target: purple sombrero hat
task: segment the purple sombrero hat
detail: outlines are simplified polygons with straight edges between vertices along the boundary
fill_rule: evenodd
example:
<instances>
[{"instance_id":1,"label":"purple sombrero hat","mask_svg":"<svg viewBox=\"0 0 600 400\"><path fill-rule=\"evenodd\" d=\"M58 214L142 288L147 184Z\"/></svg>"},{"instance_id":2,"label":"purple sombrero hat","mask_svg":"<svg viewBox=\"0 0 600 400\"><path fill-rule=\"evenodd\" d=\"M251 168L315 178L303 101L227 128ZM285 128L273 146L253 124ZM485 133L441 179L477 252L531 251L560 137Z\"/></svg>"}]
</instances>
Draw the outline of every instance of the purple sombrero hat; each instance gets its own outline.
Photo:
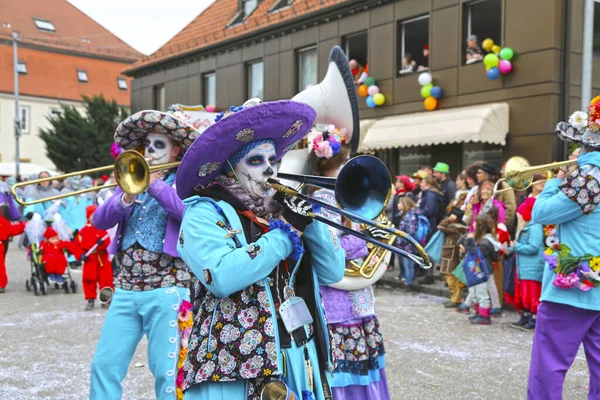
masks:
<instances>
[{"instance_id":1,"label":"purple sombrero hat","mask_svg":"<svg viewBox=\"0 0 600 400\"><path fill-rule=\"evenodd\" d=\"M176 179L176 186L179 197L183 199L190 197L198 186L206 186L217 176L221 174L229 159L240 149L252 142L266 140L270 140L274 143L278 161L300 141L312 128L316 115L315 109L306 104L293 101L276 101L262 103L254 106L244 108L221 119L206 129L202 134L191 146L185 154L179 167Z\"/></svg>"},{"instance_id":2,"label":"purple sombrero hat","mask_svg":"<svg viewBox=\"0 0 600 400\"><path fill-rule=\"evenodd\" d=\"M166 135L180 146L180 155L182 155L191 145L196 138L200 136L200 132L192 126L178 118L168 111L166 113L154 110L144 110L131 115L120 123L115 132L115 142L124 149L136 149L143 145L144 140L148 133L157 133Z\"/></svg>"}]
</instances>

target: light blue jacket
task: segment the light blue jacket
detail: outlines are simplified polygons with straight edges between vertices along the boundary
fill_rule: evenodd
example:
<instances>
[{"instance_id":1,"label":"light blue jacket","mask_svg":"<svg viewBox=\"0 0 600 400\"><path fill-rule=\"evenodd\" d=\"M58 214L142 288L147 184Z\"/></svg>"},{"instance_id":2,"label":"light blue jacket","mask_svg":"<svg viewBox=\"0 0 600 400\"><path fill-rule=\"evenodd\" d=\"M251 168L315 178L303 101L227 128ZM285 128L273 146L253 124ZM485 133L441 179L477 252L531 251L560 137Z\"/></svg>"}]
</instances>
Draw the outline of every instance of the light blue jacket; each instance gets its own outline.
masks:
<instances>
[{"instance_id":1,"label":"light blue jacket","mask_svg":"<svg viewBox=\"0 0 600 400\"><path fill-rule=\"evenodd\" d=\"M567 197L559 188L562 180L554 178L547 182L543 191L538 197L532 212L532 222L538 224L557 224L557 234L560 242L569 245L574 256L581 256L587 253L596 256L600 256L600 207L596 208L591 214L585 215L577 203ZM556 274L546 266L544 269L541 300L569 305L580 308L591 310L600 311L600 288L593 288L586 292L576 289L561 289L551 284ZM591 152L579 156L577 163L581 166L588 164L600 167L600 152Z\"/></svg>"},{"instance_id":2,"label":"light blue jacket","mask_svg":"<svg viewBox=\"0 0 600 400\"><path fill-rule=\"evenodd\" d=\"M513 250L516 254L519 279L524 280L531 280L541 282L545 265L543 257L543 253L545 249L544 244L544 235L542 225L529 223L523 229L520 233Z\"/></svg>"}]
</instances>

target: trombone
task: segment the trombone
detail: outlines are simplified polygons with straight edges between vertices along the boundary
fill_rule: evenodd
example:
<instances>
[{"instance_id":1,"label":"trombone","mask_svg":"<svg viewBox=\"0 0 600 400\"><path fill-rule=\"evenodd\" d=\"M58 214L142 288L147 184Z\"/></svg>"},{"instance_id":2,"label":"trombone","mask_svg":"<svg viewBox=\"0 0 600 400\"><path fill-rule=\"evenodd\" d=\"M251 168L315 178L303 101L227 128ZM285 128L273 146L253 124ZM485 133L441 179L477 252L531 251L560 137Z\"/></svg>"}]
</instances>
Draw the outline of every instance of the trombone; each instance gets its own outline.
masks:
<instances>
[{"instance_id":1,"label":"trombone","mask_svg":"<svg viewBox=\"0 0 600 400\"><path fill-rule=\"evenodd\" d=\"M578 160L568 160L535 166L531 166L528 160L523 157L515 156L506 161L504 177L496 182L494 189L494 194L512 190L519 191L523 191L535 184L545 182L546 180L533 181L533 177L535 174L575 164ZM498 189L501 182L506 182L510 188Z\"/></svg>"},{"instance_id":2,"label":"trombone","mask_svg":"<svg viewBox=\"0 0 600 400\"><path fill-rule=\"evenodd\" d=\"M61 175L53 177L42 178L34 180L18 183L11 187L11 192L16 202L23 206L28 206L69 197L113 187L118 186L126 193L133 195L139 194L145 191L149 185L150 174L156 171L174 168L178 166L181 162L175 162L150 166L144 157L138 152L134 150L126 150L119 155L115 161L114 165L105 166ZM18 188L59 179L65 179L70 177L88 174L92 174L106 171L114 171L116 182L111 184L83 189L76 191L48 197L31 201L26 201L20 198L16 192Z\"/></svg>"},{"instance_id":3,"label":"trombone","mask_svg":"<svg viewBox=\"0 0 600 400\"><path fill-rule=\"evenodd\" d=\"M334 191L339 208L307 196L293 189L283 185L274 179L268 178L265 183L270 184L272 188L289 196L294 196L313 204L346 217L353 221L377 228L387 233L401 237L406 240L417 249L420 256L414 255L385 242L378 241L370 236L329 220L311 211L308 216L325 224L402 256L409 258L424 268L430 268L432 264L428 255L420 244L408 234L383 223L372 221L382 213L391 196L391 178L385 165L378 159L372 156L363 155L351 159L342 169L337 178L285 173L278 173L279 178L293 181Z\"/></svg>"}]
</instances>

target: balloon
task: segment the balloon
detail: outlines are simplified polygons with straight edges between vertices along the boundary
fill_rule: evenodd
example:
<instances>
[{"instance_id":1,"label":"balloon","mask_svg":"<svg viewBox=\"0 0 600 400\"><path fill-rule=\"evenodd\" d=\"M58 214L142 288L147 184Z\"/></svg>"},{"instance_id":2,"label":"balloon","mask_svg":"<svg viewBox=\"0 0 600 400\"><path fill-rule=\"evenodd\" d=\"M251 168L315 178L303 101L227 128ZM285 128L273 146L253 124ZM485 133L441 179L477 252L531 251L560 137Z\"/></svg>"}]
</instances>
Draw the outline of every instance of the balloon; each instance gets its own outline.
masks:
<instances>
[{"instance_id":1,"label":"balloon","mask_svg":"<svg viewBox=\"0 0 600 400\"><path fill-rule=\"evenodd\" d=\"M369 108L373 108L376 107L375 101L374 100L372 96L368 96L366 100L366 103Z\"/></svg>"},{"instance_id":2,"label":"balloon","mask_svg":"<svg viewBox=\"0 0 600 400\"><path fill-rule=\"evenodd\" d=\"M490 80L496 80L500 76L500 72L498 68L496 67L491 67L487 72L487 78Z\"/></svg>"},{"instance_id":3,"label":"balloon","mask_svg":"<svg viewBox=\"0 0 600 400\"><path fill-rule=\"evenodd\" d=\"M214 106L212 105L207 105L205 108L206 111L209 112L215 112L216 110Z\"/></svg>"},{"instance_id":4,"label":"balloon","mask_svg":"<svg viewBox=\"0 0 600 400\"><path fill-rule=\"evenodd\" d=\"M505 60L500 60L498 68L501 74L507 74L511 72L512 70L512 65L511 61Z\"/></svg>"},{"instance_id":5,"label":"balloon","mask_svg":"<svg viewBox=\"0 0 600 400\"><path fill-rule=\"evenodd\" d=\"M511 48L507 47L504 47L500 52L500 58L502 58L504 60L510 61L514 56L514 52Z\"/></svg>"},{"instance_id":6,"label":"balloon","mask_svg":"<svg viewBox=\"0 0 600 400\"><path fill-rule=\"evenodd\" d=\"M497 55L501 52L501 47L497 45L494 45L492 48L492 52Z\"/></svg>"},{"instance_id":7,"label":"balloon","mask_svg":"<svg viewBox=\"0 0 600 400\"><path fill-rule=\"evenodd\" d=\"M378 106L380 106L384 104L386 99L384 95L382 93L378 93L373 96L374 103Z\"/></svg>"},{"instance_id":8,"label":"balloon","mask_svg":"<svg viewBox=\"0 0 600 400\"><path fill-rule=\"evenodd\" d=\"M368 88L368 95L373 96L374 96L380 92L380 90L378 86L377 85L373 85L369 87Z\"/></svg>"},{"instance_id":9,"label":"balloon","mask_svg":"<svg viewBox=\"0 0 600 400\"><path fill-rule=\"evenodd\" d=\"M371 77L368 77L365 81L366 86L369 87L375 84L375 79Z\"/></svg>"},{"instance_id":10,"label":"balloon","mask_svg":"<svg viewBox=\"0 0 600 400\"><path fill-rule=\"evenodd\" d=\"M438 86L435 86L431 89L430 94L433 98L438 99L442 97L443 93L442 89Z\"/></svg>"},{"instance_id":11,"label":"balloon","mask_svg":"<svg viewBox=\"0 0 600 400\"><path fill-rule=\"evenodd\" d=\"M490 52L492 49L494 45L494 43L492 39L488 38L483 41L482 46L485 51Z\"/></svg>"},{"instance_id":12,"label":"balloon","mask_svg":"<svg viewBox=\"0 0 600 400\"><path fill-rule=\"evenodd\" d=\"M430 94L432 87L433 89L433 85L434 84L430 83L421 88L421 92L420 92L422 97L425 98L429 97L432 94Z\"/></svg>"},{"instance_id":13,"label":"balloon","mask_svg":"<svg viewBox=\"0 0 600 400\"><path fill-rule=\"evenodd\" d=\"M424 86L432 83L432 77L430 73L424 72L426 73L421 73L418 78L418 83L422 86Z\"/></svg>"},{"instance_id":14,"label":"balloon","mask_svg":"<svg viewBox=\"0 0 600 400\"><path fill-rule=\"evenodd\" d=\"M434 99L436 98L429 96L431 97L427 97L424 101L424 106L426 110L431 111L435 109L437 107L438 103L437 99Z\"/></svg>"},{"instance_id":15,"label":"balloon","mask_svg":"<svg viewBox=\"0 0 600 400\"><path fill-rule=\"evenodd\" d=\"M359 86L357 91L359 96L363 97L367 97L369 93L368 94L368 89L367 85L363 84Z\"/></svg>"},{"instance_id":16,"label":"balloon","mask_svg":"<svg viewBox=\"0 0 600 400\"><path fill-rule=\"evenodd\" d=\"M497 67L499 62L499 57L494 54L487 54L484 58L484 64L489 67Z\"/></svg>"}]
</instances>

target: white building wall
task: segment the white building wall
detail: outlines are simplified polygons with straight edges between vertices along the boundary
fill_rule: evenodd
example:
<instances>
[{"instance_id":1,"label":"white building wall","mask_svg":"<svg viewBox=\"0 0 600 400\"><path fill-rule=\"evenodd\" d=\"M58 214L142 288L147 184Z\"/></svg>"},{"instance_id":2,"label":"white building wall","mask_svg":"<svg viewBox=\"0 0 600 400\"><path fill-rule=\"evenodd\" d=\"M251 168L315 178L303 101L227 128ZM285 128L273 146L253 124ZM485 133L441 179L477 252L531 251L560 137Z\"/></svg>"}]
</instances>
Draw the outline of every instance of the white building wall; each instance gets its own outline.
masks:
<instances>
[{"instance_id":1,"label":"white building wall","mask_svg":"<svg viewBox=\"0 0 600 400\"><path fill-rule=\"evenodd\" d=\"M52 170L57 170L55 166L46 155L45 143L39 138L39 129L51 127L47 117L51 114L52 110L61 110L61 104L75 106L82 114L86 114L82 103L78 102L58 100L27 96L19 96L19 103L20 107L24 106L29 108L29 127L28 132L22 134L20 142L20 156L21 160L28 159L33 163ZM12 94L0 93L0 161L5 162L15 161L14 114L14 97Z\"/></svg>"}]
</instances>

